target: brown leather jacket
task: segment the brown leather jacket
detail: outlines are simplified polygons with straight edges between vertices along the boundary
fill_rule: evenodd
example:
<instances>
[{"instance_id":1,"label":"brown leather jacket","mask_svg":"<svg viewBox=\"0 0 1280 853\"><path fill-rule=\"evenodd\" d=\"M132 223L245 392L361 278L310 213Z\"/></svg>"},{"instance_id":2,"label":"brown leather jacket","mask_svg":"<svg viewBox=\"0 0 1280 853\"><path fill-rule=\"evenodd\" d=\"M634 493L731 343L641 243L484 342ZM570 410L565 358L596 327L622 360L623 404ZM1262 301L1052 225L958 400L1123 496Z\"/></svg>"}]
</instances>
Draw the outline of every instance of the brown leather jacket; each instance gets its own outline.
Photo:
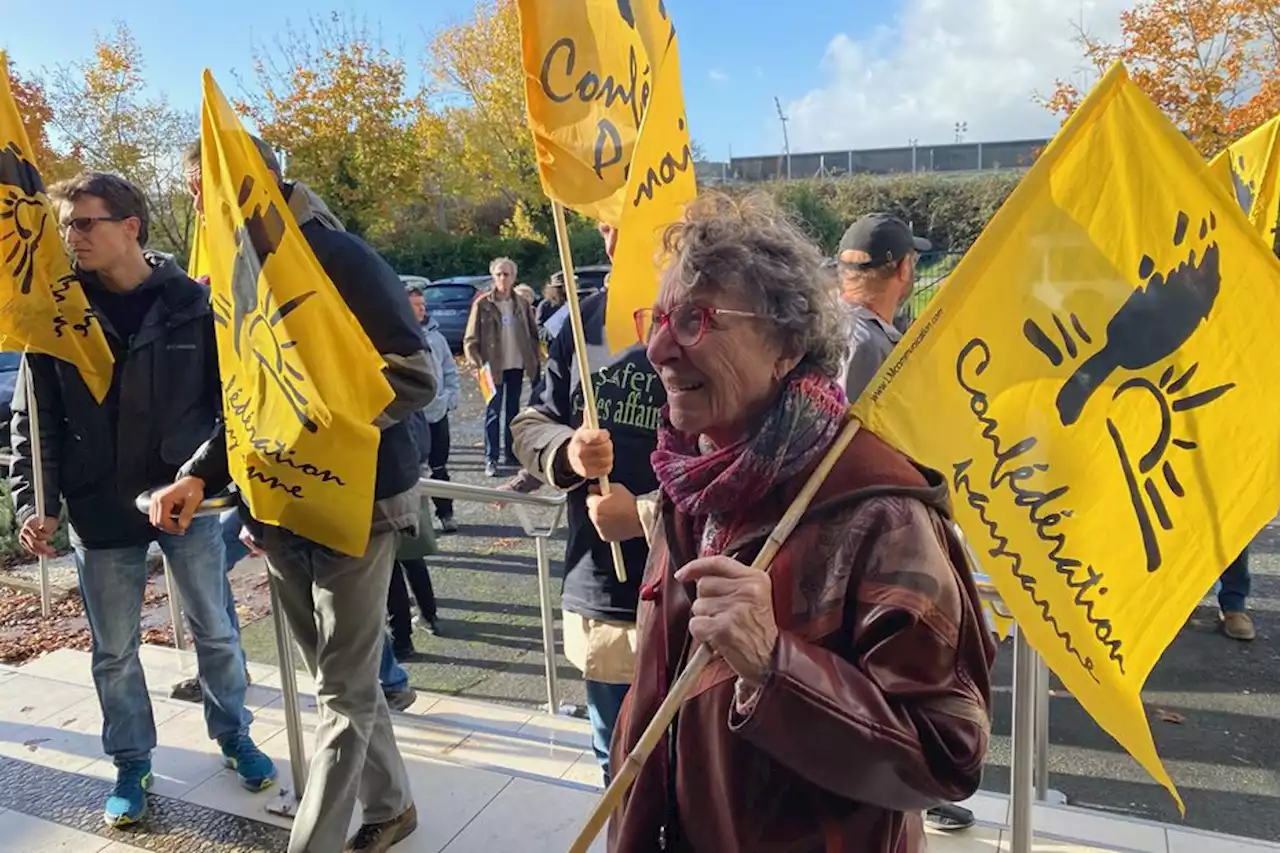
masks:
<instances>
[{"instance_id":1,"label":"brown leather jacket","mask_svg":"<svg viewBox=\"0 0 1280 853\"><path fill-rule=\"evenodd\" d=\"M651 853L662 849L694 853L913 853L925 850L921 812L937 804L964 799L977 789L989 738L989 669L996 649L987 631L962 547L947 520L946 485L938 473L919 469L865 429L854 439L772 565L773 601L780 632L771 674L753 707L744 716L735 702L735 675L721 658L707 667L669 732L649 759L610 825L609 850L613 853ZM692 520L665 504L641 592L637 672L614 733L612 765L621 768L690 652L687 628L692 591L673 579L674 571L697 555ZM737 520L728 554L748 564L805 479L807 471Z\"/></svg>"},{"instance_id":2,"label":"brown leather jacket","mask_svg":"<svg viewBox=\"0 0 1280 853\"><path fill-rule=\"evenodd\" d=\"M503 345L501 311L496 302L494 292L491 290L476 298L472 305L467 327L464 334L464 350L469 363L478 368L486 364L496 365L503 361L501 349ZM539 373L541 357L539 349L537 329L532 307L526 300L513 292L509 297L513 302L513 319L521 349L520 355L526 375L531 377ZM500 381L501 376L494 376L495 382Z\"/></svg>"}]
</instances>

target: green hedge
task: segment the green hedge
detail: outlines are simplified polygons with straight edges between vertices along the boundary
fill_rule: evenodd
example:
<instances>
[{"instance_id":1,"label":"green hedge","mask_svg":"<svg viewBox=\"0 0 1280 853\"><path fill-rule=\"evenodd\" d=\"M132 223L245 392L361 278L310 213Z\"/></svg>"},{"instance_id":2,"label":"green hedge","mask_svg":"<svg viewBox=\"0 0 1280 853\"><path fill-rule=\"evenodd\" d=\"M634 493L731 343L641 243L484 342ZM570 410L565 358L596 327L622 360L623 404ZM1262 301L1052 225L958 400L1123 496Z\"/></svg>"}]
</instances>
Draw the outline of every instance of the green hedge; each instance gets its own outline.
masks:
<instances>
[{"instance_id":1,"label":"green hedge","mask_svg":"<svg viewBox=\"0 0 1280 853\"><path fill-rule=\"evenodd\" d=\"M797 218L808 234L831 256L848 224L863 214L876 211L889 212L911 223L918 235L928 238L940 252L965 252L1016 185L1022 173L1010 171L951 176L934 173L883 177L862 175L833 179L815 179L730 186L728 192L764 191L773 195L782 207ZM438 277L487 274L490 259L508 255L519 265L519 279L538 289L560 265L554 242L485 235L459 235L409 227L376 240L375 245L399 273ZM575 216L570 219L570 239L575 265L607 263L602 242L592 223Z\"/></svg>"},{"instance_id":2,"label":"green hedge","mask_svg":"<svg viewBox=\"0 0 1280 853\"><path fill-rule=\"evenodd\" d=\"M461 275L486 275L492 259L503 256L511 258L518 266L518 279L539 291L552 274L560 269L558 250L553 242L544 243L537 240L486 235L454 235L436 231L423 230L389 236L375 241L375 247L398 273L425 276L432 279ZM602 237L590 223L576 221L570 225L570 244L575 267L607 263Z\"/></svg>"},{"instance_id":3,"label":"green hedge","mask_svg":"<svg viewBox=\"0 0 1280 853\"><path fill-rule=\"evenodd\" d=\"M758 186L773 194L782 206L798 218L807 231L827 253L834 254L841 235L850 222L868 212L888 212L910 222L918 235L926 237L941 251L963 252L971 245L1020 180L1022 173L1009 171L975 175L947 176L934 173L885 177L861 175L837 179L773 182Z\"/></svg>"}]
</instances>

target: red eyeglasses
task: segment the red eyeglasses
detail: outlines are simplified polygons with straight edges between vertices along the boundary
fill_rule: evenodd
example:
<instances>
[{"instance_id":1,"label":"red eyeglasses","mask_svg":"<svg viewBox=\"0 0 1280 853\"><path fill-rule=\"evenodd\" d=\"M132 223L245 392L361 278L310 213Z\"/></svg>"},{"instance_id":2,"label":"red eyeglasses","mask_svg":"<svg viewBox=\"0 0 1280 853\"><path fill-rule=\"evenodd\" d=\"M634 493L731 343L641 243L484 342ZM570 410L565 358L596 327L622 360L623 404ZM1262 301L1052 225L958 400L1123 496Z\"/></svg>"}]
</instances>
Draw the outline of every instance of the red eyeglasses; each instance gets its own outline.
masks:
<instances>
[{"instance_id":1,"label":"red eyeglasses","mask_svg":"<svg viewBox=\"0 0 1280 853\"><path fill-rule=\"evenodd\" d=\"M695 304L683 304L668 312L664 312L653 309L638 309L634 315L639 342L647 345L660 327L668 327L677 345L687 348L696 346L705 336L713 316L727 316L762 319L764 315L752 312L730 309L707 307Z\"/></svg>"}]
</instances>

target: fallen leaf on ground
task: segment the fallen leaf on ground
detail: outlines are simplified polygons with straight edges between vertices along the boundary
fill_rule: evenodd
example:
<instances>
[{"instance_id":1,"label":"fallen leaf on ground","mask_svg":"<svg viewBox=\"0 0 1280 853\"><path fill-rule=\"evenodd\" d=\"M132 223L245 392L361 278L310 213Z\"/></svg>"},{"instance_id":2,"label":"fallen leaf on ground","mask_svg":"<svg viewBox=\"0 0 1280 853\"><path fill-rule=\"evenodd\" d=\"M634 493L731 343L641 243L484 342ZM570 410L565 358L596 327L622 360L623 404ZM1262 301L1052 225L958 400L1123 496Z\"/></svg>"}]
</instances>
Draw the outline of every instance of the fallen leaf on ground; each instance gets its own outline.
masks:
<instances>
[{"instance_id":1,"label":"fallen leaf on ground","mask_svg":"<svg viewBox=\"0 0 1280 853\"><path fill-rule=\"evenodd\" d=\"M1163 722L1175 724L1182 724L1186 722L1187 718L1183 715L1176 712L1168 711L1161 709L1156 709L1156 716Z\"/></svg>"}]
</instances>

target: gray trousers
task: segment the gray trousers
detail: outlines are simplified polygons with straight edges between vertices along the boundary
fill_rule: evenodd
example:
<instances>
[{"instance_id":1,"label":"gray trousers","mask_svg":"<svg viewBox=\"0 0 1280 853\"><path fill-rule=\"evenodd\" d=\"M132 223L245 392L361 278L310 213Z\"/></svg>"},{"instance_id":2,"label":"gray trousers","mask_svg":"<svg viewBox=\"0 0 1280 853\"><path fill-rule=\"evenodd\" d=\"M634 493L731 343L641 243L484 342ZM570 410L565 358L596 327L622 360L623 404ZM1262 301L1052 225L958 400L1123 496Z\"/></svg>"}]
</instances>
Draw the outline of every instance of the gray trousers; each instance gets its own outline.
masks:
<instances>
[{"instance_id":1,"label":"gray trousers","mask_svg":"<svg viewBox=\"0 0 1280 853\"><path fill-rule=\"evenodd\" d=\"M378 680L380 657L385 636L386 596L397 543L395 532L374 533L364 557L347 557L282 529L267 527L261 544L278 587L284 613L307 667L316 681L320 718L307 786L292 827L288 853L338 853L342 850L357 798L364 806L364 823L381 823L401 815L413 802L405 767L396 744L388 707Z\"/></svg>"}]
</instances>

